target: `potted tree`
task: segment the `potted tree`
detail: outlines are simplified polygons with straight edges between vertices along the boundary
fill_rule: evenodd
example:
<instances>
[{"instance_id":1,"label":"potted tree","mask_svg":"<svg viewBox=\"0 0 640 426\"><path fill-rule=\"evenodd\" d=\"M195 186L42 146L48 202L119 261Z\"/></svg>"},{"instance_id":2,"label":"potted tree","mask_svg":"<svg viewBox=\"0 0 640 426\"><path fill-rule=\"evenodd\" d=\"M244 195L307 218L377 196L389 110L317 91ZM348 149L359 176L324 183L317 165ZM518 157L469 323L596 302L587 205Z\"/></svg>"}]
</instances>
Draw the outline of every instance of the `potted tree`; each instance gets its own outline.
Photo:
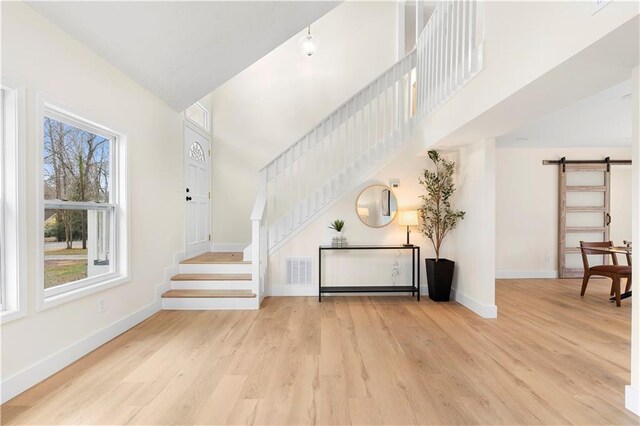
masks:
<instances>
[{"instance_id":1,"label":"potted tree","mask_svg":"<svg viewBox=\"0 0 640 426\"><path fill-rule=\"evenodd\" d=\"M428 156L435 166L433 170L425 169L419 180L420 184L425 188L426 194L421 196L422 205L419 211L421 222L419 229L432 243L435 251L435 258L425 258L426 265L428 289L430 298L435 301L449 301L455 262L448 259L440 258L440 250L443 241L450 231L454 229L460 220L464 219L465 212L452 209L451 198L455 192L455 186L453 178L455 171L455 162L444 159L437 150L429 150Z\"/></svg>"}]
</instances>

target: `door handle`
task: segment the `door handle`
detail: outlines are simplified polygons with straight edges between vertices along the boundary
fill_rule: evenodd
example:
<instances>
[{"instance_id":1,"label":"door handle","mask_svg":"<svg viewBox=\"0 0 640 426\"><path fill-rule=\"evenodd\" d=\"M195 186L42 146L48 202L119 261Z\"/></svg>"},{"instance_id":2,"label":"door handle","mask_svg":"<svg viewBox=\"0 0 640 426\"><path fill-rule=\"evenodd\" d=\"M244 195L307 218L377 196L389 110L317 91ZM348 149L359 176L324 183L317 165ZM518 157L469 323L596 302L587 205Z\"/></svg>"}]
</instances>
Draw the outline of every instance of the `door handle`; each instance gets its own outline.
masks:
<instances>
[{"instance_id":1,"label":"door handle","mask_svg":"<svg viewBox=\"0 0 640 426\"><path fill-rule=\"evenodd\" d=\"M606 220L607 218L606 226L609 226L611 222L612 219L610 214L608 213L606 213Z\"/></svg>"},{"instance_id":2,"label":"door handle","mask_svg":"<svg viewBox=\"0 0 640 426\"><path fill-rule=\"evenodd\" d=\"M191 201L192 199L192 197L188 196L186 197L186 201Z\"/></svg>"}]
</instances>

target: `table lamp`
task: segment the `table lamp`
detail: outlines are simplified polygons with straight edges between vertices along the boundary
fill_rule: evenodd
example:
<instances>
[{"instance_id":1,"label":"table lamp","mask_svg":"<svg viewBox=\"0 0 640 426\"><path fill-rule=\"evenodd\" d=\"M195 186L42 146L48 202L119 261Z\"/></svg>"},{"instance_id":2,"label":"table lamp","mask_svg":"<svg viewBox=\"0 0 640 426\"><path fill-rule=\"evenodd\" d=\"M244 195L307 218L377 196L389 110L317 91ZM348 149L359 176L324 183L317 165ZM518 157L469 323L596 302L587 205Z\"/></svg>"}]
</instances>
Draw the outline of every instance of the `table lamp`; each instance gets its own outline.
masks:
<instances>
[{"instance_id":1,"label":"table lamp","mask_svg":"<svg viewBox=\"0 0 640 426\"><path fill-rule=\"evenodd\" d=\"M407 240L405 246L413 246L410 242L410 226L416 226L419 224L418 219L418 213L415 209L410 211L399 211L399 225L406 226L407 231Z\"/></svg>"}]
</instances>

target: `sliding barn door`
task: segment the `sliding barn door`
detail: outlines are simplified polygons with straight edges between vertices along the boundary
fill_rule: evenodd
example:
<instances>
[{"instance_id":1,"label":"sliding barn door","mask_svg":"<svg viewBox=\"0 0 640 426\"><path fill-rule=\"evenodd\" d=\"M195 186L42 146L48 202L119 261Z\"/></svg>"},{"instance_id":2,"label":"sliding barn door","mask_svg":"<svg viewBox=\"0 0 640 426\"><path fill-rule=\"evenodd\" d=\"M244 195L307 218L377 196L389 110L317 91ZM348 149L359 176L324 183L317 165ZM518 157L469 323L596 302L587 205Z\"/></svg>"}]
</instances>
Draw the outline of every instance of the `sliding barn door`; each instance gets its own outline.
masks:
<instances>
[{"instance_id":1,"label":"sliding barn door","mask_svg":"<svg viewBox=\"0 0 640 426\"><path fill-rule=\"evenodd\" d=\"M579 246L580 241L609 241L610 207L610 169L608 164L559 164L559 220L558 269L560 278L578 278L583 276L583 266ZM601 260L589 258L592 266L606 261L604 255Z\"/></svg>"}]
</instances>

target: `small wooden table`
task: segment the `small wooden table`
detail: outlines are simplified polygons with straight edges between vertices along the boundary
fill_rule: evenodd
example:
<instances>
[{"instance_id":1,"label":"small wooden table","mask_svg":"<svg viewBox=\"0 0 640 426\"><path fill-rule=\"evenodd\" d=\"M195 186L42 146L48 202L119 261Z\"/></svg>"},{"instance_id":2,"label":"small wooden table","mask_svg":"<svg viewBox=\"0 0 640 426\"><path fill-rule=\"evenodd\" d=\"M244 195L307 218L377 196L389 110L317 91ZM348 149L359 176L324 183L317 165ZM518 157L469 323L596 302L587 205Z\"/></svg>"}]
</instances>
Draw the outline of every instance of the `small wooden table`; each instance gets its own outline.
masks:
<instances>
[{"instance_id":1,"label":"small wooden table","mask_svg":"<svg viewBox=\"0 0 640 426\"><path fill-rule=\"evenodd\" d=\"M613 246L611 247L587 247L591 251L596 251L600 252L604 254L618 254L631 255L632 251L631 247L625 246ZM621 294L620 299L624 299L628 298L632 296L632 291ZM610 301L615 301L615 296L610 298ZM630 259L630 257L627 258ZM628 265L631 266L631 264Z\"/></svg>"}]
</instances>

